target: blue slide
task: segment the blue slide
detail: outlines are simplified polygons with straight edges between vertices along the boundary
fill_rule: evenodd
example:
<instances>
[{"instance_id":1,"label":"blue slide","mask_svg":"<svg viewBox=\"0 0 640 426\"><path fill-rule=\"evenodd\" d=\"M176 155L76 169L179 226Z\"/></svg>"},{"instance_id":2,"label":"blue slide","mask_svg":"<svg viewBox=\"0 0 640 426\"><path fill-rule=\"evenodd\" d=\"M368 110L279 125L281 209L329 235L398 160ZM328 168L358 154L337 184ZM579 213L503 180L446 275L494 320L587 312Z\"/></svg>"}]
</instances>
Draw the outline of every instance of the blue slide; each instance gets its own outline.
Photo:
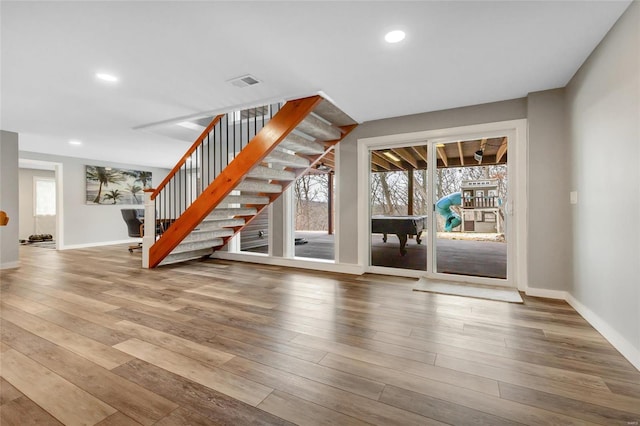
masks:
<instances>
[{"instance_id":1,"label":"blue slide","mask_svg":"<svg viewBox=\"0 0 640 426\"><path fill-rule=\"evenodd\" d=\"M461 219L458 214L451 210L451 206L461 205L461 192L456 192L443 197L437 201L436 205L436 210L441 216L445 218L445 232L451 232L453 229L461 224Z\"/></svg>"}]
</instances>

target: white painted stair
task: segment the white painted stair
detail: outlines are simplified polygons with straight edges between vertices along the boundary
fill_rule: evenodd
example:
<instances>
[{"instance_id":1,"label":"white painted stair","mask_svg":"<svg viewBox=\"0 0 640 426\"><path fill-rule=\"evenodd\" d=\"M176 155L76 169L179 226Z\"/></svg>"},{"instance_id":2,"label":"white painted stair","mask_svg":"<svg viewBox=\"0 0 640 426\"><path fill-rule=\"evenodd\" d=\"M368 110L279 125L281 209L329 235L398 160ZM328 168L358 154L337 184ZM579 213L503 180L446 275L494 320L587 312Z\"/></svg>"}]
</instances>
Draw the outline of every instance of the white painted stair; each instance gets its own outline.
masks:
<instances>
[{"instance_id":1,"label":"white painted stair","mask_svg":"<svg viewBox=\"0 0 640 426\"><path fill-rule=\"evenodd\" d=\"M293 180L311 165L310 160L304 156L315 156L323 154L328 149L324 142L333 142L341 139L343 134L338 126L343 126L355 124L354 120L325 100L288 135L279 144L260 164L255 165L229 195L222 200L215 208L159 265L178 262L210 255L216 249L222 246L237 230L245 225L247 219L257 214L260 207L269 204L274 194L281 194L284 186Z\"/></svg>"}]
</instances>

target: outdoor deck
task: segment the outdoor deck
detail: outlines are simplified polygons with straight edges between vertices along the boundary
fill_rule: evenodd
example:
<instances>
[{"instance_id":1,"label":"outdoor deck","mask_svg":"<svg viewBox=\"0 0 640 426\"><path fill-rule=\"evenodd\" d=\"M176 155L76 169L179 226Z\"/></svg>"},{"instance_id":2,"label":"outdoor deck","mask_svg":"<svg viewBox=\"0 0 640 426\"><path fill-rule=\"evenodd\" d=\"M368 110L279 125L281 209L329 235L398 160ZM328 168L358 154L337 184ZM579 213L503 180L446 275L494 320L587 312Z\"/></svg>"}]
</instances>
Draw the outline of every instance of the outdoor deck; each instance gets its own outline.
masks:
<instances>
[{"instance_id":1,"label":"outdoor deck","mask_svg":"<svg viewBox=\"0 0 640 426\"><path fill-rule=\"evenodd\" d=\"M506 278L507 246L505 242L443 239L439 238L437 242L438 256L438 271L446 273L473 276L497 278ZM427 254L426 242L424 235L422 244L417 244L415 238L409 240L406 245L407 255L400 256L398 238L394 235L389 235L386 244L382 240L382 235L373 233L371 258L373 266L379 266L405 269L426 270ZM330 260L334 260L334 236L319 231L297 231L294 237L306 239L307 243L295 245L295 256L299 257ZM251 251L265 253L268 249L264 246Z\"/></svg>"}]
</instances>

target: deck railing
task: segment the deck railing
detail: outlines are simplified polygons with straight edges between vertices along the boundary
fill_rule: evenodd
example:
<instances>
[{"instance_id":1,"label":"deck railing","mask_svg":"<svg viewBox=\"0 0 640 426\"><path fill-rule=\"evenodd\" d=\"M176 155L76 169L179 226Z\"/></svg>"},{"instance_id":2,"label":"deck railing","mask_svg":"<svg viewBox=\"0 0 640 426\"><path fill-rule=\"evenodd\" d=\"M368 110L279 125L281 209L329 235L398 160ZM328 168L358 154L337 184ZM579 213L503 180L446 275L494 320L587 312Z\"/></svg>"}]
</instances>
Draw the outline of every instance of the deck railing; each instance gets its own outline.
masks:
<instances>
[{"instance_id":1,"label":"deck railing","mask_svg":"<svg viewBox=\"0 0 640 426\"><path fill-rule=\"evenodd\" d=\"M462 201L463 201L463 208L480 208L499 207L498 196L476 196L474 197L464 197Z\"/></svg>"}]
</instances>

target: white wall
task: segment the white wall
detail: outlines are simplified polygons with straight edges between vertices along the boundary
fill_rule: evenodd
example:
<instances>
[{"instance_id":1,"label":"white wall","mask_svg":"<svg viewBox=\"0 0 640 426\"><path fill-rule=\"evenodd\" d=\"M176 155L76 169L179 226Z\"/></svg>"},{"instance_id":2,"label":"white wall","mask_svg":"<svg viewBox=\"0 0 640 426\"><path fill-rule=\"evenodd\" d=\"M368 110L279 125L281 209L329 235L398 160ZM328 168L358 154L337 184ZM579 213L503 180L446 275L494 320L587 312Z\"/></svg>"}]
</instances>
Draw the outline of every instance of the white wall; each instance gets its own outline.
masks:
<instances>
[{"instance_id":1,"label":"white wall","mask_svg":"<svg viewBox=\"0 0 640 426\"><path fill-rule=\"evenodd\" d=\"M6 212L9 218L9 222L7 226L0 227L0 269L11 268L19 266L19 250L18 237L19 223L18 172L18 134L13 132L0 131L0 209Z\"/></svg>"},{"instance_id":2,"label":"white wall","mask_svg":"<svg viewBox=\"0 0 640 426\"><path fill-rule=\"evenodd\" d=\"M51 219L54 223L46 225L53 225L45 228L40 227L36 227L34 215L34 177L39 177L55 179L55 171L21 168L19 170L19 216L20 220L19 229L19 238L27 240L30 235L38 233L46 233L55 236L55 216Z\"/></svg>"},{"instance_id":3,"label":"white wall","mask_svg":"<svg viewBox=\"0 0 640 426\"><path fill-rule=\"evenodd\" d=\"M130 240L127 233L127 228L121 216L120 209L130 207L125 205L87 205L85 201L86 193L85 166L92 165L139 170L152 171L153 186L159 185L164 177L168 174L169 170L129 164L114 163L101 161L26 152L20 151L20 158L43 161L62 164L62 188L58 187L57 191L62 191L63 200L62 211L63 220L62 225L62 235L58 237L65 248L107 244L111 242L121 242ZM136 208L143 208L143 205L135 205Z\"/></svg>"},{"instance_id":4,"label":"white wall","mask_svg":"<svg viewBox=\"0 0 640 426\"><path fill-rule=\"evenodd\" d=\"M569 144L566 139L565 93L564 88L528 94L527 100L527 114L529 130L528 173L528 204L529 208L528 221L528 286L538 289L566 291L570 284L572 256L571 251L571 212L569 200Z\"/></svg>"},{"instance_id":5,"label":"white wall","mask_svg":"<svg viewBox=\"0 0 640 426\"><path fill-rule=\"evenodd\" d=\"M569 138L571 146L571 188L578 191L578 204L572 207L573 237L573 280L570 291L578 310L640 369L640 201L640 57L640 3L634 1L566 87Z\"/></svg>"}]
</instances>

